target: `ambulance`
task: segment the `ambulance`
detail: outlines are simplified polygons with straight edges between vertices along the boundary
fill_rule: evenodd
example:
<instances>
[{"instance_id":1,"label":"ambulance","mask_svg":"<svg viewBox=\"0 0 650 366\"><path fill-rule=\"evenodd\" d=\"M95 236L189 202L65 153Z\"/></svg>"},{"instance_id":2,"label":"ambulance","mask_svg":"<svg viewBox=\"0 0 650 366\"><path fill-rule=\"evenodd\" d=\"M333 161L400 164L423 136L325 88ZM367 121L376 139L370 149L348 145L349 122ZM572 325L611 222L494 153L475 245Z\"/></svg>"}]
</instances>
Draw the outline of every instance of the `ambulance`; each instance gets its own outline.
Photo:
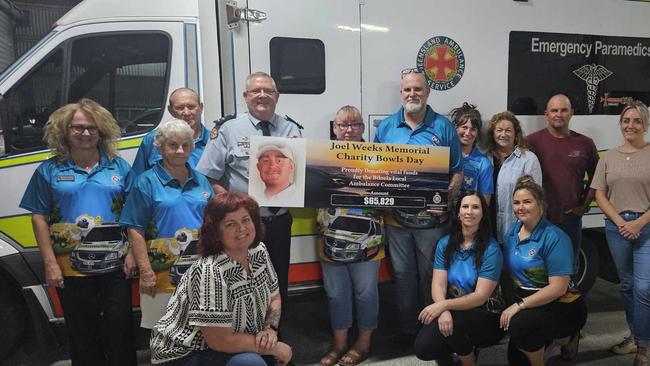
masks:
<instances>
[{"instance_id":1,"label":"ambulance","mask_svg":"<svg viewBox=\"0 0 650 366\"><path fill-rule=\"evenodd\" d=\"M82 97L92 98L113 112L124 134L119 143L120 154L131 162L144 134L171 117L166 108L169 93L180 86L196 89L205 105L202 122L211 129L215 120L247 110L242 95L246 74L257 71L268 71L276 80L280 95L277 111L304 125L303 136L309 139L330 139L333 115L344 104L360 108L366 125L364 140L372 141L377 123L400 108L400 71L413 67L426 73L431 92L428 103L442 115L466 101L476 105L486 119L498 112L511 109L522 119L526 134L545 127L544 108L549 96L562 91L574 100L575 113L570 128L593 138L600 152L622 143L616 119L624 103L632 99L650 102L650 2L621 0L505 0L491 1L469 0L310 0L238 0L85 0L57 20L49 32L33 47L0 74L0 181L2 185L0 214L0 356L9 353L28 326L43 346L57 344L52 324L62 321L62 309L55 291L44 284L43 265L31 227L29 214L17 206L35 169L49 154L41 138L48 115L59 107ZM312 287L321 279L316 243L315 209L295 209L293 215L290 279L292 292ZM598 274L614 282L616 278L603 233L603 216L596 206L584 217L583 246L580 261L580 287L587 291ZM382 266L383 279L390 275L387 261Z\"/></svg>"}]
</instances>

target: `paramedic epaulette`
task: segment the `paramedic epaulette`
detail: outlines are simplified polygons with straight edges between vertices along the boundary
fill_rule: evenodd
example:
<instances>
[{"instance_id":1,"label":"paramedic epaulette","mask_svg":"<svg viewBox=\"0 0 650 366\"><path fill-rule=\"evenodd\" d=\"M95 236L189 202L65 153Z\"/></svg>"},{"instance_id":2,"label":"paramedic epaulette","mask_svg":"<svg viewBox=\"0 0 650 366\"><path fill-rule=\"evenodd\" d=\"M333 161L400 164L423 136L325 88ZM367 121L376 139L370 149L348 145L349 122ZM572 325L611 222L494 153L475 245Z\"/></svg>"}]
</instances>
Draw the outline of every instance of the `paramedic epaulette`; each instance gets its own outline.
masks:
<instances>
[{"instance_id":1,"label":"paramedic epaulette","mask_svg":"<svg viewBox=\"0 0 650 366\"><path fill-rule=\"evenodd\" d=\"M303 126L298 123L290 117L287 115L285 115L285 119L286 119L291 122L295 124L300 130L303 130L304 129Z\"/></svg>"},{"instance_id":2,"label":"paramedic epaulette","mask_svg":"<svg viewBox=\"0 0 650 366\"><path fill-rule=\"evenodd\" d=\"M229 120L233 119L237 116L234 114L229 114L219 119L214 121L214 126L211 131L210 138L211 139L215 139L218 135L218 131L221 126L226 122Z\"/></svg>"}]
</instances>

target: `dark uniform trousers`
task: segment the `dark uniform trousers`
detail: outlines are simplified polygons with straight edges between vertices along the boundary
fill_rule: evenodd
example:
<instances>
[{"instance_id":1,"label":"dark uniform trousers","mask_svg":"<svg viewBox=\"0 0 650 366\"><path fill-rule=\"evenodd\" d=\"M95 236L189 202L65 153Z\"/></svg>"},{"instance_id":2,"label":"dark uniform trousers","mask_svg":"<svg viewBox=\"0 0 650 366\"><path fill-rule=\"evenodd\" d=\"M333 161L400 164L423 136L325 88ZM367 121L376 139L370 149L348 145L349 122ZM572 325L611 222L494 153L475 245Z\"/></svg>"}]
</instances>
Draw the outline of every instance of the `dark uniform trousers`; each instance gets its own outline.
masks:
<instances>
[{"instance_id":1,"label":"dark uniform trousers","mask_svg":"<svg viewBox=\"0 0 650 366\"><path fill-rule=\"evenodd\" d=\"M282 318L285 318L285 311L287 302L288 286L288 274L290 258L291 236L292 216L289 212L275 216L262 218L265 225L265 237L263 241L266 246L270 256L272 264L278 277L279 287L282 303Z\"/></svg>"},{"instance_id":2,"label":"dark uniform trousers","mask_svg":"<svg viewBox=\"0 0 650 366\"><path fill-rule=\"evenodd\" d=\"M69 340L72 365L119 366L137 365L131 297L131 280L126 280L122 269L104 274L81 277L64 277L64 288L56 288L63 308L67 334Z\"/></svg>"}]
</instances>

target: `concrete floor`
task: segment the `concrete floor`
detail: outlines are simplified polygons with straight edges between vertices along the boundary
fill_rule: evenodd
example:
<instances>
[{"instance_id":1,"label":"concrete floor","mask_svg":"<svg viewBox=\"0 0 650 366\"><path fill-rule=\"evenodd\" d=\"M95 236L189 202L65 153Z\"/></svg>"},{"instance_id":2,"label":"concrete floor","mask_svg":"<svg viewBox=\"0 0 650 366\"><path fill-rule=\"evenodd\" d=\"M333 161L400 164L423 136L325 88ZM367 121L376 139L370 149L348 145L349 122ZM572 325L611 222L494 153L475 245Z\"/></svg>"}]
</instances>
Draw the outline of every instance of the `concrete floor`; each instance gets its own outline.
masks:
<instances>
[{"instance_id":1,"label":"concrete floor","mask_svg":"<svg viewBox=\"0 0 650 366\"><path fill-rule=\"evenodd\" d=\"M579 355L570 363L565 362L556 356L550 358L548 365L632 365L633 355L618 356L609 352L607 348L621 340L628 333L618 291L618 286L599 279L587 298L589 317L583 332L584 337L581 341ZM315 292L292 297L286 307L288 317L284 336L294 349L294 362L298 365L318 365L320 355L328 350L330 339L329 319L326 300L322 292ZM394 285L385 284L380 287L380 324L374 335L371 357L362 365L433 365L433 362L418 361L409 349L401 349L395 346L393 341L397 327ZM70 365L65 346L53 350L41 351L28 340L34 336L27 335L26 340L11 358L4 361L3 365L22 365L26 366L39 365L62 366ZM507 365L506 354L506 343L482 350L479 359L479 365ZM139 351L138 352L139 365L149 365L149 358L147 333L141 331L138 338Z\"/></svg>"}]
</instances>

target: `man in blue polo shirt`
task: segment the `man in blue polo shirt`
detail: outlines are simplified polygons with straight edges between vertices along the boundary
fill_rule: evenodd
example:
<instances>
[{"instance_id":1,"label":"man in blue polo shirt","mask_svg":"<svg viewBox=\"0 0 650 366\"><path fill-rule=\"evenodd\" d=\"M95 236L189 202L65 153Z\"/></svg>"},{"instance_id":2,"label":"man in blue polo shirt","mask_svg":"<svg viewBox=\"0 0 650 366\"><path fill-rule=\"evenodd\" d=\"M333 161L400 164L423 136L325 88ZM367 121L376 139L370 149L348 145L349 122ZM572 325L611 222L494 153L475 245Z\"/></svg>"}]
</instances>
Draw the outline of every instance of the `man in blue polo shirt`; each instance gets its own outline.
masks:
<instances>
[{"instance_id":1,"label":"man in blue polo shirt","mask_svg":"<svg viewBox=\"0 0 650 366\"><path fill-rule=\"evenodd\" d=\"M168 110L173 117L186 121L190 127L194 130L194 148L189 158L188 162L193 169L196 166L210 138L210 132L201 122L201 116L203 109L203 104L195 91L189 88L179 88L170 93ZM161 155L153 145L156 130L151 130L143 139L132 166L132 174L136 177L153 166L162 159Z\"/></svg>"},{"instance_id":2,"label":"man in blue polo shirt","mask_svg":"<svg viewBox=\"0 0 650 366\"><path fill-rule=\"evenodd\" d=\"M400 330L399 340L405 344L412 343L419 329L418 316L424 305L431 303L431 281L434 249L437 241L445 234L446 212L432 212L430 223L427 227L415 226L409 227L408 219L403 219L406 215L400 210L386 216L386 230L397 289ZM460 142L454 127L447 118L433 111L427 102L430 91L423 73L417 70L409 69L402 72L401 89L402 106L399 111L382 121L376 132L374 142L387 143L443 146L450 147L450 179L447 202L451 203L459 190L463 175L463 167Z\"/></svg>"}]
</instances>

